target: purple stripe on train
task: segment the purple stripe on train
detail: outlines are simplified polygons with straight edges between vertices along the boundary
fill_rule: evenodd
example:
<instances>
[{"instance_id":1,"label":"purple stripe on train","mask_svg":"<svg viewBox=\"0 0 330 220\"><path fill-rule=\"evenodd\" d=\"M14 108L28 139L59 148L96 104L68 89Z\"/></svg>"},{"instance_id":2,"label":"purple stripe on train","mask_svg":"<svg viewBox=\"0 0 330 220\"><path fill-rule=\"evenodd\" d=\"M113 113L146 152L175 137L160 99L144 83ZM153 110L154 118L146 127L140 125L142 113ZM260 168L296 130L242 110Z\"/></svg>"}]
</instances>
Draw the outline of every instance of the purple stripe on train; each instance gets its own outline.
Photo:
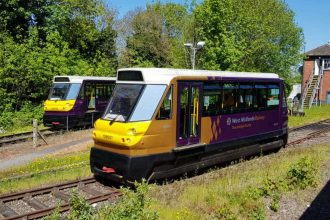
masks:
<instances>
[{"instance_id":1,"label":"purple stripe on train","mask_svg":"<svg viewBox=\"0 0 330 220\"><path fill-rule=\"evenodd\" d=\"M212 138L210 142L213 143L221 142L238 139L244 138L258 134L266 133L282 129L282 123L280 123L280 112L277 108L277 110L271 110L259 112L246 113L232 114L219 116L215 116L211 117Z\"/></svg>"}]
</instances>

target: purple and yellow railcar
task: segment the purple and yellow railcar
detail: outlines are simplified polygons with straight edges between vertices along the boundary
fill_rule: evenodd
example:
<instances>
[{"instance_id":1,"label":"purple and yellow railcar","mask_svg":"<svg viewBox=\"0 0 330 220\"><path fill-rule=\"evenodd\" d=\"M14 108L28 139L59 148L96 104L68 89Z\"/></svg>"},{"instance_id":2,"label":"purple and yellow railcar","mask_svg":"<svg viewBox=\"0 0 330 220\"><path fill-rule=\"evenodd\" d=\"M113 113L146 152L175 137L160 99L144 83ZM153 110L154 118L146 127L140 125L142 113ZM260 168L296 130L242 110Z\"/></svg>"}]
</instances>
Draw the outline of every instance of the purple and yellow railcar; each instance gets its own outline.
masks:
<instances>
[{"instance_id":1,"label":"purple and yellow railcar","mask_svg":"<svg viewBox=\"0 0 330 220\"><path fill-rule=\"evenodd\" d=\"M53 84L48 97L44 104L44 112L43 122L45 126L56 128L67 128L92 126L95 120L97 120L102 114L107 105L109 99L115 84L116 77L99 77L77 76L55 76L53 80Z\"/></svg>"},{"instance_id":2,"label":"purple and yellow railcar","mask_svg":"<svg viewBox=\"0 0 330 220\"><path fill-rule=\"evenodd\" d=\"M95 122L95 128L93 132L94 145L91 150L90 161L91 169L95 176L121 182L130 182L144 178L149 180L167 177L247 156L267 151L279 149L287 144L288 130L287 124L288 120L283 81L277 74L217 71L147 68L131 68L118 70L116 85L106 110L101 118Z\"/></svg>"}]
</instances>

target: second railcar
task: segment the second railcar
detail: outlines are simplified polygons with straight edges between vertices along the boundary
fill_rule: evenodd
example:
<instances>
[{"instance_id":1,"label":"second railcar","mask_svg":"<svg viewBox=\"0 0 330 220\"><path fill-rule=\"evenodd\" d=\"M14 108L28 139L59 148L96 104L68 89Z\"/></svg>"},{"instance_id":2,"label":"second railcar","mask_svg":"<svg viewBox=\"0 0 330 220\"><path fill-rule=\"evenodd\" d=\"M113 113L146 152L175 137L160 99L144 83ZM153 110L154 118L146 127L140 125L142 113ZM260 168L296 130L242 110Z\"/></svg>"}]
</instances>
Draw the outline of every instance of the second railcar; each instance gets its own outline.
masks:
<instances>
[{"instance_id":1,"label":"second railcar","mask_svg":"<svg viewBox=\"0 0 330 220\"><path fill-rule=\"evenodd\" d=\"M115 83L115 77L100 77L78 76L55 76L53 80L53 84L48 97L44 104L44 112L43 122L45 126L57 129L92 126L95 121L100 117L104 110L112 93Z\"/></svg>"},{"instance_id":2,"label":"second railcar","mask_svg":"<svg viewBox=\"0 0 330 220\"><path fill-rule=\"evenodd\" d=\"M144 178L151 180L171 176L242 157L256 154L261 151L266 151L280 148L286 144L288 132L287 124L288 120L283 81L277 74L267 73L247 73L169 69L142 69L122 69L118 71L117 76L116 86L103 117L96 121L93 133L94 145L91 150L90 161L91 170L95 175L121 182L130 182Z\"/></svg>"}]
</instances>

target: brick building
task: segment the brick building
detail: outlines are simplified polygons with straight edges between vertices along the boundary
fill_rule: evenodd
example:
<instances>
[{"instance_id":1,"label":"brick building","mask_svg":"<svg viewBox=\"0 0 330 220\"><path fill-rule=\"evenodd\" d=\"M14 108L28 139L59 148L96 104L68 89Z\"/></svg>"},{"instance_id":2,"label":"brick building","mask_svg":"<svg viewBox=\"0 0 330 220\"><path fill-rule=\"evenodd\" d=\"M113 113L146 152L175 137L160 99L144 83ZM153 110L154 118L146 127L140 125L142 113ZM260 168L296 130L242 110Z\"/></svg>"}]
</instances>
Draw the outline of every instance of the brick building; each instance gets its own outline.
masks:
<instances>
[{"instance_id":1,"label":"brick building","mask_svg":"<svg viewBox=\"0 0 330 220\"><path fill-rule=\"evenodd\" d=\"M313 105L322 104L330 104L330 41L329 43L316 48L305 53L307 57L304 60L303 69L302 92L302 103L305 108L309 108Z\"/></svg>"}]
</instances>

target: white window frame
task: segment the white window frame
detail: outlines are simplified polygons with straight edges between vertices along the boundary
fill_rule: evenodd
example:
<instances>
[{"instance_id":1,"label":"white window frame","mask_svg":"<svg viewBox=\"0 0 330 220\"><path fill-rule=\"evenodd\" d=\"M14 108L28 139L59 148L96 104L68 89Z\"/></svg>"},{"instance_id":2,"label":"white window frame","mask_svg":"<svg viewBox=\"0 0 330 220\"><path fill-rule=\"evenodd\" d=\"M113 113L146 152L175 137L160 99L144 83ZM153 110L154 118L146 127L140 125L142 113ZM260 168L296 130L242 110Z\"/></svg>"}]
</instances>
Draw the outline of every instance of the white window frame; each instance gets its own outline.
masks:
<instances>
[{"instance_id":1,"label":"white window frame","mask_svg":"<svg viewBox=\"0 0 330 220\"><path fill-rule=\"evenodd\" d=\"M330 59L324 59L324 68L325 70L329 70L330 68Z\"/></svg>"}]
</instances>

